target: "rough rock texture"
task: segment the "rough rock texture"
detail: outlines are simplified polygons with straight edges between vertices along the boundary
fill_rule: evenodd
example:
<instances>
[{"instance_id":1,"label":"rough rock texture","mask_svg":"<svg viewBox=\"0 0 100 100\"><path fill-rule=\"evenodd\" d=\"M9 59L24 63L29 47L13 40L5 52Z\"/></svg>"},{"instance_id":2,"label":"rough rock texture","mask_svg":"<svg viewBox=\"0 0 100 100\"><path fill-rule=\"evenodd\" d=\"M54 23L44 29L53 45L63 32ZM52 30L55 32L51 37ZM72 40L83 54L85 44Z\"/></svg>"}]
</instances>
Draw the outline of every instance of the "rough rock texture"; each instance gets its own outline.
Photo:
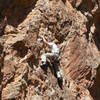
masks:
<instances>
[{"instance_id":1,"label":"rough rock texture","mask_svg":"<svg viewBox=\"0 0 100 100\"><path fill-rule=\"evenodd\" d=\"M100 100L100 83L99 79L100 75L100 36L99 32L100 26L100 4L99 0L68 0L70 1L64 0L8 0L4 6L4 0L0 0L0 15L1 13L0 22L0 98L3 100L13 100L11 99L18 100ZM45 71L39 66L40 62L40 56L44 51L42 43L38 42L39 35L45 35L48 40L52 40L56 42L60 49L60 55L61 57L60 66L63 78L63 83L61 87L53 73L53 68L47 68L47 71ZM32 56L22 63L18 63L21 59L27 55L29 52Z\"/></svg>"}]
</instances>

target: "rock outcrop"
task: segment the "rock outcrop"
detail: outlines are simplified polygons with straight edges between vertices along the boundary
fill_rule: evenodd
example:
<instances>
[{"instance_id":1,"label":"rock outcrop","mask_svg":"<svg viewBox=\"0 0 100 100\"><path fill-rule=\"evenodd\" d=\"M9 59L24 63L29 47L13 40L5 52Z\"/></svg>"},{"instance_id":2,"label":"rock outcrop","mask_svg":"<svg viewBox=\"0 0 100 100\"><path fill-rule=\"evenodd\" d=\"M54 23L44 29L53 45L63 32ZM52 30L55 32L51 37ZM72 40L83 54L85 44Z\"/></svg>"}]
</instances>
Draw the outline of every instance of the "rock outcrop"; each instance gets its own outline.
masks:
<instances>
[{"instance_id":1,"label":"rock outcrop","mask_svg":"<svg viewBox=\"0 0 100 100\"><path fill-rule=\"evenodd\" d=\"M90 1L82 0L36 0L7 0L5 7L3 2L5 1L1 0L0 7L1 7L0 11L2 16L0 22L0 80L0 98L3 100L13 100L11 99L20 100L77 100L99 100L100 96L100 83L99 79L100 75L100 36L99 32L100 26L100 18L99 20L100 15L99 0L93 1L95 0L88 0ZM60 86L53 72L53 68L47 67L47 71L44 71L40 66L40 56L44 51L42 43L38 41L39 35L43 35L49 40L55 41L60 49L60 54L61 58L60 63L60 67L62 74L63 78L63 82L62 86ZM31 55L25 62L19 63L20 60L25 57L29 52Z\"/></svg>"}]
</instances>

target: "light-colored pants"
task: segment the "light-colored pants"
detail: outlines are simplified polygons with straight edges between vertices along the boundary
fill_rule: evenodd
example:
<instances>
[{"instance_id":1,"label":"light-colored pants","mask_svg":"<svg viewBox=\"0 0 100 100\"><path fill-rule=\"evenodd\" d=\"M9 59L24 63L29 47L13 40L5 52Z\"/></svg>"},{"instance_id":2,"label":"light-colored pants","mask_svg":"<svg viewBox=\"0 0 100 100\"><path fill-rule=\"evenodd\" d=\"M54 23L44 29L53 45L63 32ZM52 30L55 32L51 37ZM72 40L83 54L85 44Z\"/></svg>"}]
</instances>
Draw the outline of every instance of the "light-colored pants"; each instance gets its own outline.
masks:
<instances>
[{"instance_id":1,"label":"light-colored pants","mask_svg":"<svg viewBox=\"0 0 100 100\"><path fill-rule=\"evenodd\" d=\"M41 55L41 62L45 64L46 64L48 58L50 61L57 60L58 60L59 55L51 53L45 53Z\"/></svg>"}]
</instances>

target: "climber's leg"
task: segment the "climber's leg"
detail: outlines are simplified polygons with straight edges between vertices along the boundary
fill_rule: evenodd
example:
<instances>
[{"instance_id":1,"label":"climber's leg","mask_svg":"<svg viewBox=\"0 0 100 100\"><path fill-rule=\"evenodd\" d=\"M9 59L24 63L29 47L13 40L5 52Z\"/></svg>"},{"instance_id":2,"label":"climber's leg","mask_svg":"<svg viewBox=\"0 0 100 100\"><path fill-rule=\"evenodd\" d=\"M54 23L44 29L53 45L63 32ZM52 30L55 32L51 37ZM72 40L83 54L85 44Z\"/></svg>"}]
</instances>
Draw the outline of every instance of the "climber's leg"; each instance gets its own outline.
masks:
<instances>
[{"instance_id":1,"label":"climber's leg","mask_svg":"<svg viewBox=\"0 0 100 100\"><path fill-rule=\"evenodd\" d=\"M50 61L53 55L52 53L45 53L41 55L41 64L40 65L41 67L46 65L47 61L47 59L50 59Z\"/></svg>"},{"instance_id":2,"label":"climber's leg","mask_svg":"<svg viewBox=\"0 0 100 100\"><path fill-rule=\"evenodd\" d=\"M61 88L62 88L63 78L62 79L62 74L60 68L60 61L59 56L56 56L53 64L54 69L54 73L57 79L58 83L60 87Z\"/></svg>"}]
</instances>

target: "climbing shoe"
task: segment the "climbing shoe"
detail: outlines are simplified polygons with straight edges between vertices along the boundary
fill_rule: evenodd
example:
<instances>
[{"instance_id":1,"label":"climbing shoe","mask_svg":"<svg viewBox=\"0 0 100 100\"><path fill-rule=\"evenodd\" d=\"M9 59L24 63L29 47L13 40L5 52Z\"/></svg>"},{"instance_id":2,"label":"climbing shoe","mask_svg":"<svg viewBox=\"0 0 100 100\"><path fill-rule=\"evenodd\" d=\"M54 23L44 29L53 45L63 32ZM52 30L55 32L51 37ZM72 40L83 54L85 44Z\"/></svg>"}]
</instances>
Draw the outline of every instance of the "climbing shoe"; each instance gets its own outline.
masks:
<instances>
[{"instance_id":1,"label":"climbing shoe","mask_svg":"<svg viewBox=\"0 0 100 100\"><path fill-rule=\"evenodd\" d=\"M57 74L57 78L58 82L62 82L63 80L60 70L59 72L58 70Z\"/></svg>"},{"instance_id":2,"label":"climbing shoe","mask_svg":"<svg viewBox=\"0 0 100 100\"><path fill-rule=\"evenodd\" d=\"M63 83L63 79L60 71L58 71L57 74L57 78L58 84L61 89L64 89L62 87Z\"/></svg>"}]
</instances>

